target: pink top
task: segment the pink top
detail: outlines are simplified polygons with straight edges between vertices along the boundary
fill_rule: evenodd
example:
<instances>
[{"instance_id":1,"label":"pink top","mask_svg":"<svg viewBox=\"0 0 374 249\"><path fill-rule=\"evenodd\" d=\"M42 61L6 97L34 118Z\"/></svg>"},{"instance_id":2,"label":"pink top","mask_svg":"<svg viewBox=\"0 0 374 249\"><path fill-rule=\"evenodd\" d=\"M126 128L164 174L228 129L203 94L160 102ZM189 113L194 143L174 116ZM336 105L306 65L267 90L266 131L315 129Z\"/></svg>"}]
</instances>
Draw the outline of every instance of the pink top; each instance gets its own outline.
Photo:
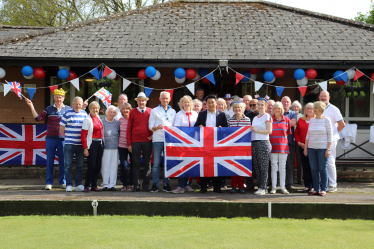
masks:
<instances>
[{"instance_id":1,"label":"pink top","mask_svg":"<svg viewBox=\"0 0 374 249\"><path fill-rule=\"evenodd\" d=\"M127 141L127 135L128 119L122 117L119 119L120 125L120 135L118 147L123 148L128 148Z\"/></svg>"}]
</instances>

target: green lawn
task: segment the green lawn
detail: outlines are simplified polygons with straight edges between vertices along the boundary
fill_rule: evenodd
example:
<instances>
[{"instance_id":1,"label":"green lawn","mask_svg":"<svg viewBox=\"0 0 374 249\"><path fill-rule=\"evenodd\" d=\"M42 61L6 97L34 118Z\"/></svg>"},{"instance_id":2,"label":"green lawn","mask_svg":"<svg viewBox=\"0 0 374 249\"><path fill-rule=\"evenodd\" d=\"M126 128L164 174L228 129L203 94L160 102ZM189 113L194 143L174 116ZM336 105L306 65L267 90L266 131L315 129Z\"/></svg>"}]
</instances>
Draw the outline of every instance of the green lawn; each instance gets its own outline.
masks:
<instances>
[{"instance_id":1,"label":"green lawn","mask_svg":"<svg viewBox=\"0 0 374 249\"><path fill-rule=\"evenodd\" d=\"M263 218L259 219L239 218L232 219L220 218L215 219L176 217L113 216L82 217L78 216L18 216L16 217L0 217L0 248L121 248L195 248L322 248L374 248L374 221L352 220L311 220L271 219Z\"/></svg>"}]
</instances>

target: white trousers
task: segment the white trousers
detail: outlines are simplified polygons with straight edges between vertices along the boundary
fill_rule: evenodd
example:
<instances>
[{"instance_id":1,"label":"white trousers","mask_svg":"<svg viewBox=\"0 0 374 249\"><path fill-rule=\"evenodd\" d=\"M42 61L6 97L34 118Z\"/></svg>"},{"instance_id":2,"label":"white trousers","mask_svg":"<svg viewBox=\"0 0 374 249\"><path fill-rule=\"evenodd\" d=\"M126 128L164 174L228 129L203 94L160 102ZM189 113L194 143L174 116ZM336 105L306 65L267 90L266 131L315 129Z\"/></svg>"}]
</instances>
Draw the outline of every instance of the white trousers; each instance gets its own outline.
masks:
<instances>
[{"instance_id":1,"label":"white trousers","mask_svg":"<svg viewBox=\"0 0 374 249\"><path fill-rule=\"evenodd\" d=\"M329 155L327 169L329 182L329 186L332 187L336 187L337 185L337 176L335 160L336 160L336 151L337 141L333 141L332 143L330 157Z\"/></svg>"},{"instance_id":2,"label":"white trousers","mask_svg":"<svg viewBox=\"0 0 374 249\"><path fill-rule=\"evenodd\" d=\"M118 149L104 149L103 155L102 158L102 165L101 172L103 180L102 184L103 188L107 187L108 188L116 187L117 180L118 164Z\"/></svg>"},{"instance_id":3,"label":"white trousers","mask_svg":"<svg viewBox=\"0 0 374 249\"><path fill-rule=\"evenodd\" d=\"M280 187L281 189L285 189L286 174L286 166L288 154L282 153L271 153L270 159L271 161L271 172L272 188L276 188L277 186L277 173L279 170L279 179Z\"/></svg>"}]
</instances>

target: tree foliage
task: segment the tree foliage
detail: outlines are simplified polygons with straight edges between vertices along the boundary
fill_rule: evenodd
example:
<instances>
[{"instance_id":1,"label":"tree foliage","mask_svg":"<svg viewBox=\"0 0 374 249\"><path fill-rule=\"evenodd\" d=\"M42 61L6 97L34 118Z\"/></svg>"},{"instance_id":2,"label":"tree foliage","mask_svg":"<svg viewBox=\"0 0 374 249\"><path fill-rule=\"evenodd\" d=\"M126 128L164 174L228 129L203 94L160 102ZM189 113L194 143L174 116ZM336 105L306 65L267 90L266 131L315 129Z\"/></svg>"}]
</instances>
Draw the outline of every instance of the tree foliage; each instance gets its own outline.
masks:
<instances>
[{"instance_id":1,"label":"tree foliage","mask_svg":"<svg viewBox=\"0 0 374 249\"><path fill-rule=\"evenodd\" d=\"M364 22L370 24L374 24L374 4L373 0L371 0L372 3L370 7L370 11L365 14L363 14L360 12L357 13L357 17L354 18L355 21Z\"/></svg>"}]
</instances>

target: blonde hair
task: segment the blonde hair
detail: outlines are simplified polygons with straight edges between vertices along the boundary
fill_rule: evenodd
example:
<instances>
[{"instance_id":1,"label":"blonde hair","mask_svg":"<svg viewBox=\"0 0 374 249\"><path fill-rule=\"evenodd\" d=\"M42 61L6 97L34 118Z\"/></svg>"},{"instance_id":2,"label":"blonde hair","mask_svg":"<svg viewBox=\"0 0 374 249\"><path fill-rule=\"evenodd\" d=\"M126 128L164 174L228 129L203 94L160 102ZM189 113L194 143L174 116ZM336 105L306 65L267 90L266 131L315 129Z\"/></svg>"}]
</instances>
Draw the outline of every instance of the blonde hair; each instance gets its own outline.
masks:
<instances>
[{"instance_id":1,"label":"blonde hair","mask_svg":"<svg viewBox=\"0 0 374 249\"><path fill-rule=\"evenodd\" d=\"M126 108L127 109L131 110L132 108L131 104L127 103L123 103L120 108L120 112L123 117L122 110Z\"/></svg>"},{"instance_id":2,"label":"blonde hair","mask_svg":"<svg viewBox=\"0 0 374 249\"><path fill-rule=\"evenodd\" d=\"M99 108L100 110L100 106L98 102L97 101L93 101L89 104L89 108L90 110L92 106L95 106Z\"/></svg>"},{"instance_id":3,"label":"blonde hair","mask_svg":"<svg viewBox=\"0 0 374 249\"><path fill-rule=\"evenodd\" d=\"M220 101L224 106L224 111L227 107L226 101L222 98L218 98L217 101L217 105Z\"/></svg>"},{"instance_id":4,"label":"blonde hair","mask_svg":"<svg viewBox=\"0 0 374 249\"><path fill-rule=\"evenodd\" d=\"M323 113L326 108L326 104L324 102L320 101L317 101L313 103L313 107L318 109Z\"/></svg>"},{"instance_id":5,"label":"blonde hair","mask_svg":"<svg viewBox=\"0 0 374 249\"><path fill-rule=\"evenodd\" d=\"M232 108L239 107L243 108L242 109L242 114L244 114L244 111L246 107L246 104L242 102L238 103L237 102L232 104Z\"/></svg>"},{"instance_id":6,"label":"blonde hair","mask_svg":"<svg viewBox=\"0 0 374 249\"><path fill-rule=\"evenodd\" d=\"M281 115L285 114L284 113L284 108L282 103L278 101L276 102L275 102L272 108L272 115L276 115L274 113L274 109L276 108L280 108L281 110Z\"/></svg>"},{"instance_id":7,"label":"blonde hair","mask_svg":"<svg viewBox=\"0 0 374 249\"><path fill-rule=\"evenodd\" d=\"M307 116L306 111L306 109L311 108L313 109L314 106L312 102L310 102L306 104L304 108L305 110L304 109L304 114L302 118L304 119L302 120L306 120ZM313 117L315 116L314 114Z\"/></svg>"},{"instance_id":8,"label":"blonde hair","mask_svg":"<svg viewBox=\"0 0 374 249\"><path fill-rule=\"evenodd\" d=\"M182 97L178 103L179 108L182 110L183 110L183 101L185 100L189 100L190 102L190 111L193 109L194 103L192 99L189 95L186 95Z\"/></svg>"},{"instance_id":9,"label":"blonde hair","mask_svg":"<svg viewBox=\"0 0 374 249\"><path fill-rule=\"evenodd\" d=\"M302 107L299 101L295 100L292 104L290 108L292 111L294 106L298 106L299 108L299 113L301 113Z\"/></svg>"}]
</instances>

